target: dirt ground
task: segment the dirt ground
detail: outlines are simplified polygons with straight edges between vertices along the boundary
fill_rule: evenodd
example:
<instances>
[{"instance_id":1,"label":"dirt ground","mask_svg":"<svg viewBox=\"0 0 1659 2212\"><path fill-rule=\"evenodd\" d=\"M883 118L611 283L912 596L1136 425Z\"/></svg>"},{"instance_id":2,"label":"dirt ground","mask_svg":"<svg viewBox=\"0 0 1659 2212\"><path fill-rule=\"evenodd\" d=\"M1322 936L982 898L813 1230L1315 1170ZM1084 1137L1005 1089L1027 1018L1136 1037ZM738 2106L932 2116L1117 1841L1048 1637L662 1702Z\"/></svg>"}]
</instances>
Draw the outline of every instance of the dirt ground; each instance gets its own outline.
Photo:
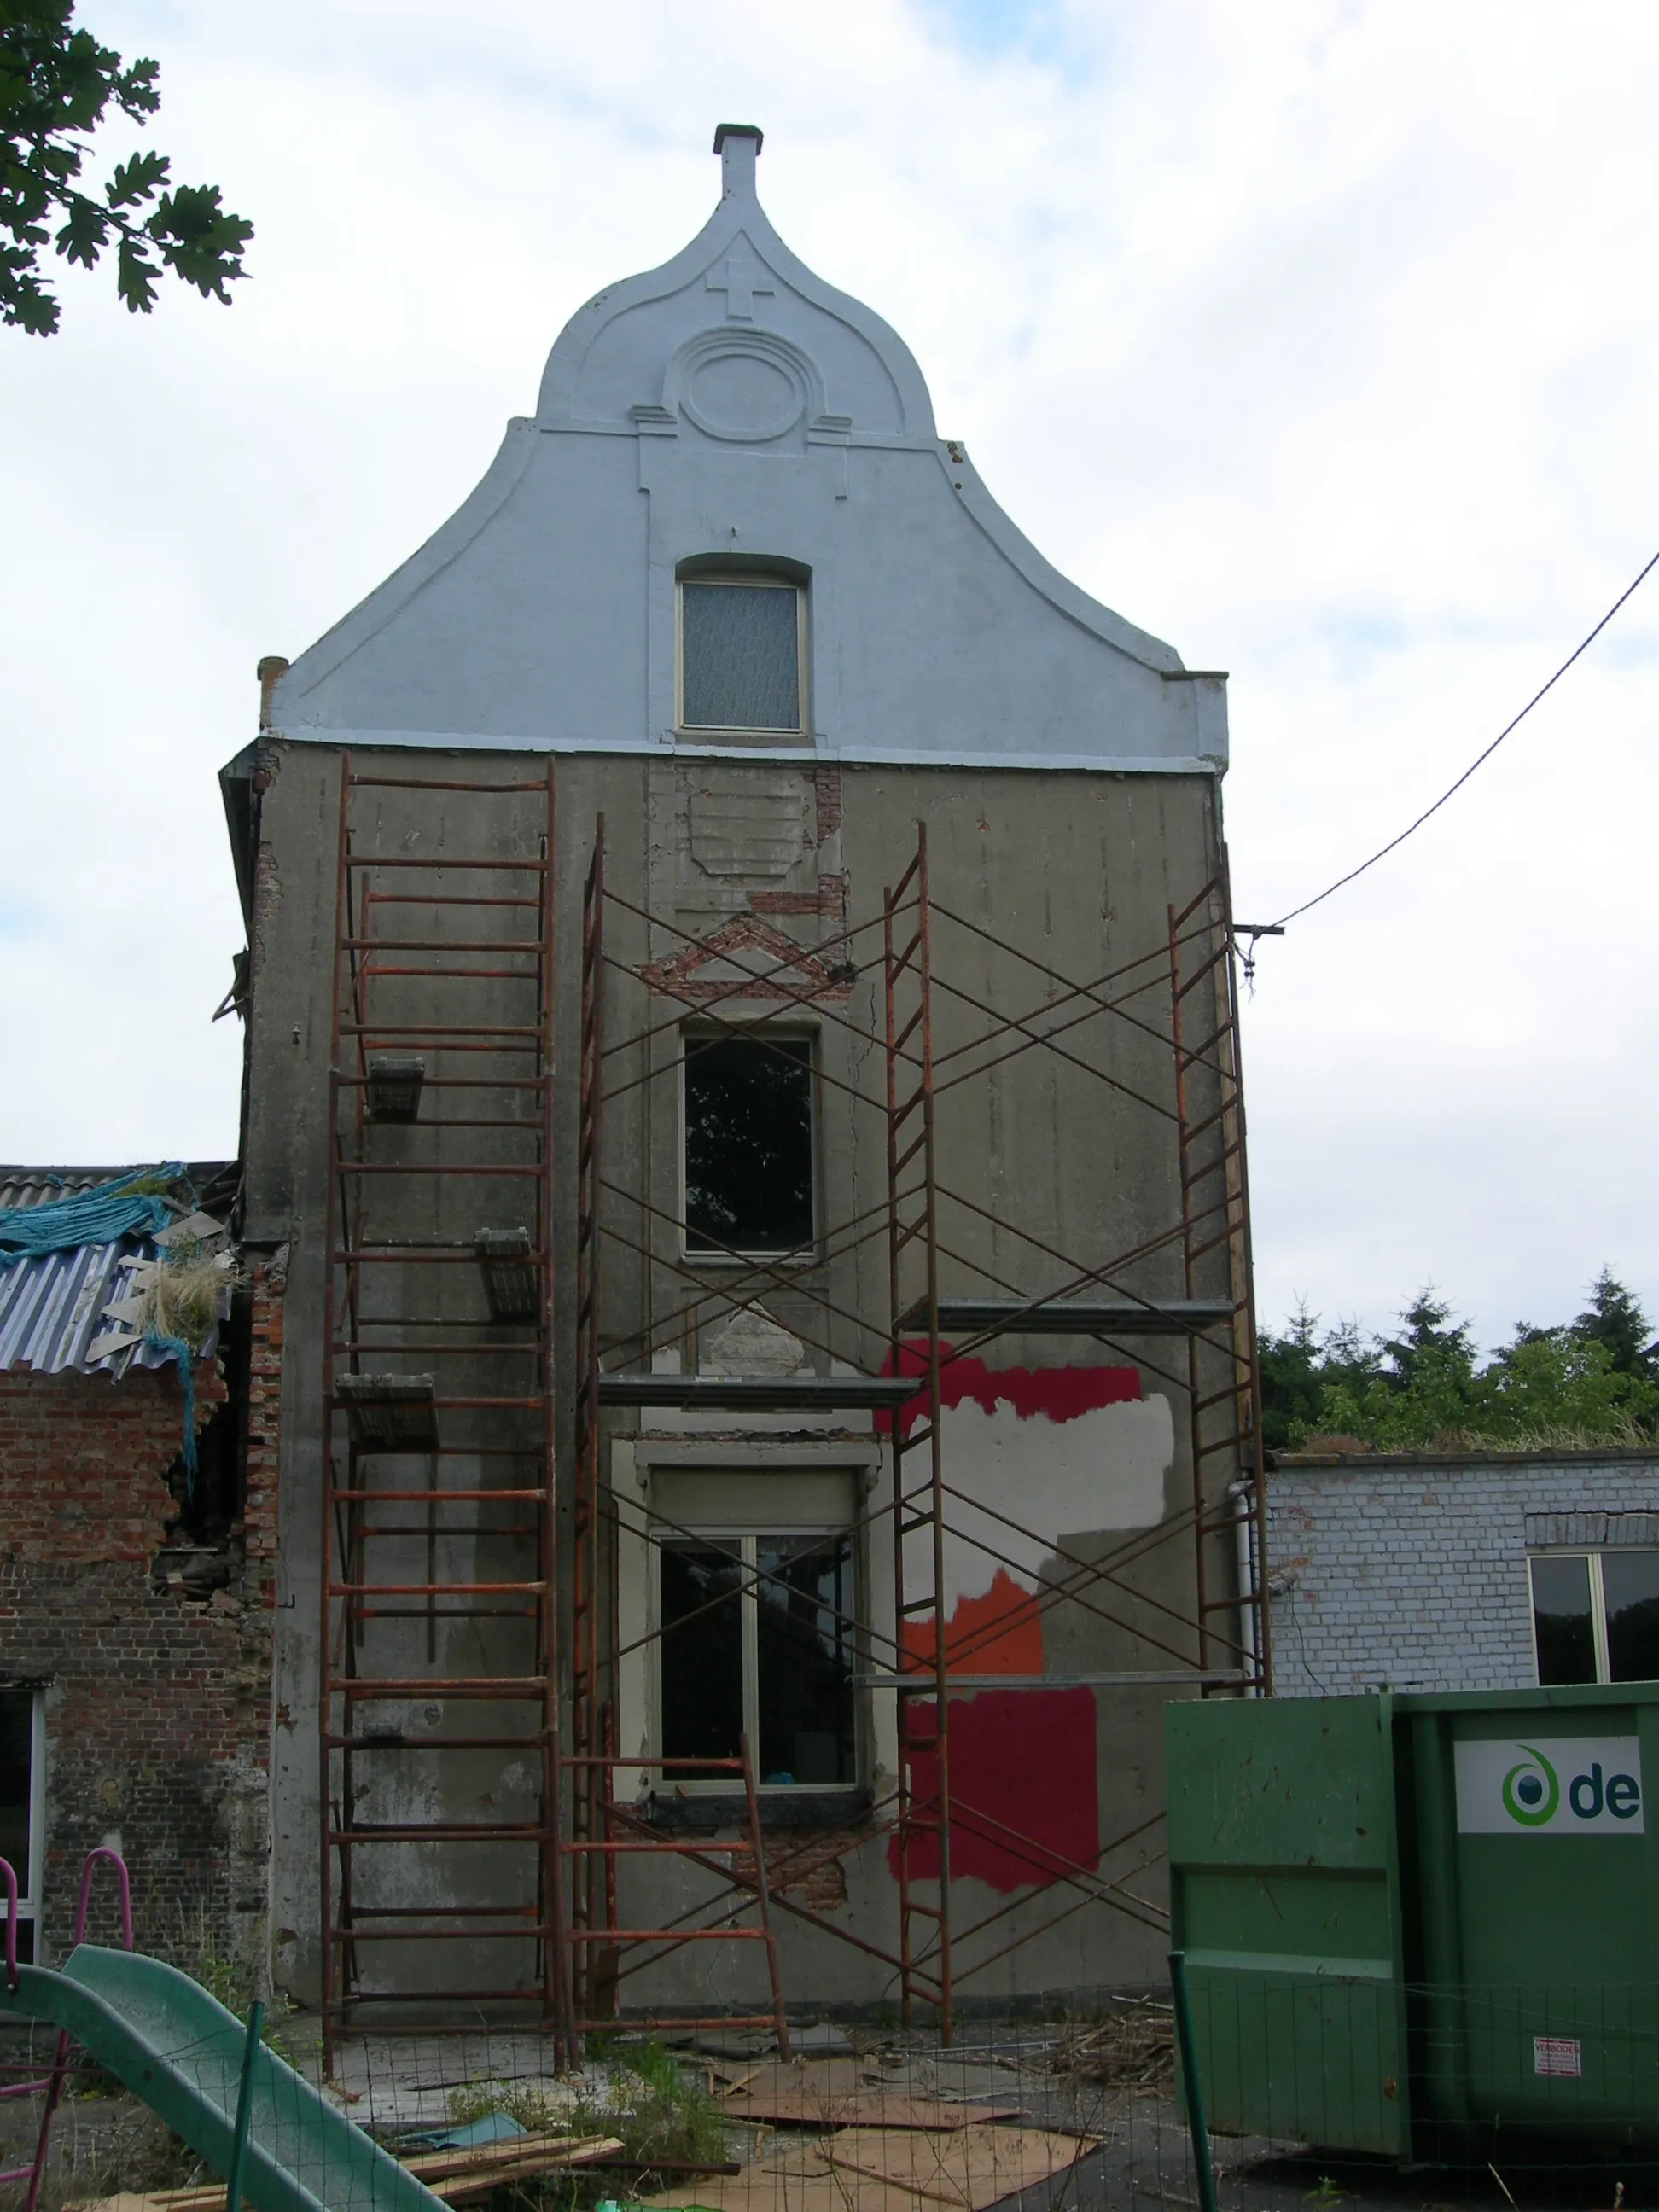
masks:
<instances>
[{"instance_id":1,"label":"dirt ground","mask_svg":"<svg viewBox=\"0 0 1659 2212\"><path fill-rule=\"evenodd\" d=\"M842 2076L860 2105L850 2123L880 2126L922 2100L1017 2116L1018 2124L1075 2139L1080 2154L1048 2179L1000 2200L1002 2212L1199 2212L1196 2170L1176 2095L1170 2014L1150 2000L1085 2022L963 2026L950 2051L924 2036L822 2029L817 2056L806 2057L799 2078ZM1520 2138L1491 2146L1493 2156L1414 2168L1263 2141L1217 2138L1212 2145L1219 2212L1643 2212L1659 2206L1659 2159L1554 2154ZM581 2082L554 2081L539 2037L502 2034L347 2045L336 2093L353 2117L379 2130L442 2120L466 2085L533 2085L550 2100L592 2093L611 2061L597 2057ZM137 2102L89 2069L74 2075L55 2124L42 2203L46 2211L117 2191L177 2186L204 2176L198 2161ZM738 2125L734 2112L726 2152L759 2180L759 2165L784 2147L826 2140L822 2130ZM33 2153L39 2096L0 2100L0 2164L25 2165ZM757 2046L747 2051L678 2052L682 2065L716 2086L779 2064ZM301 2030L291 2055L314 2079L317 2062ZM851 2212L864 2192L856 2175L846 2176L842 2197ZM32 2057L41 2072L51 2061L51 2043L42 2039ZM20 2039L0 2054L17 2064L28 2054ZM524 2212L536 2199L520 2192L511 2212ZM627 2202L622 2179L608 2185Z\"/></svg>"}]
</instances>

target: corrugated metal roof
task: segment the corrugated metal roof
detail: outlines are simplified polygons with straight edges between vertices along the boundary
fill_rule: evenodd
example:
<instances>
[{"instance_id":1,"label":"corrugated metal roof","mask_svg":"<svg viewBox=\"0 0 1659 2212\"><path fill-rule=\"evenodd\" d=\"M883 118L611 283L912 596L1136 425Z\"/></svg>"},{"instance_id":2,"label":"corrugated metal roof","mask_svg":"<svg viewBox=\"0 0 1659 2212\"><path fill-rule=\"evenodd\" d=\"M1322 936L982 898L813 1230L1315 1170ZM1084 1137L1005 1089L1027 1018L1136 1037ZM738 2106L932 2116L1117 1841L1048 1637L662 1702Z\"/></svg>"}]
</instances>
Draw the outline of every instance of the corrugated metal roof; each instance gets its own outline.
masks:
<instances>
[{"instance_id":1,"label":"corrugated metal roof","mask_svg":"<svg viewBox=\"0 0 1659 2212\"><path fill-rule=\"evenodd\" d=\"M106 1182L142 1174L155 1163L140 1163L105 1166L51 1166L0 1164L0 1208L28 1206L49 1203ZM228 1206L238 1166L234 1160L188 1163L188 1170L199 1204Z\"/></svg>"},{"instance_id":2,"label":"corrugated metal roof","mask_svg":"<svg viewBox=\"0 0 1659 2212\"><path fill-rule=\"evenodd\" d=\"M0 1371L25 1366L46 1374L71 1370L120 1376L134 1360L149 1368L168 1364L168 1355L143 1345L94 1364L86 1355L94 1338L107 1332L101 1318L104 1305L128 1293L133 1262L155 1252L149 1242L128 1239L118 1244L82 1246L62 1252L26 1258L0 1270Z\"/></svg>"},{"instance_id":3,"label":"corrugated metal roof","mask_svg":"<svg viewBox=\"0 0 1659 2212\"><path fill-rule=\"evenodd\" d=\"M170 1364L170 1355L143 1344L94 1362L87 1356L94 1340L109 1328L101 1318L106 1305L129 1294L133 1267L139 1260L155 1258L157 1248L148 1237L125 1237L113 1243L88 1245L26 1258L0 1268L0 1371L27 1368L43 1374L72 1370L120 1377L135 1364L154 1370ZM0 1207L40 1206L137 1170L0 1166ZM191 1171L198 1194L226 1182L232 1163L193 1164ZM216 1347L216 1330L203 1346L202 1357L210 1357Z\"/></svg>"},{"instance_id":4,"label":"corrugated metal roof","mask_svg":"<svg viewBox=\"0 0 1659 2212\"><path fill-rule=\"evenodd\" d=\"M76 1190L87 1189L122 1172L119 1169L55 1169L0 1166L0 1208L21 1208L52 1202Z\"/></svg>"}]
</instances>

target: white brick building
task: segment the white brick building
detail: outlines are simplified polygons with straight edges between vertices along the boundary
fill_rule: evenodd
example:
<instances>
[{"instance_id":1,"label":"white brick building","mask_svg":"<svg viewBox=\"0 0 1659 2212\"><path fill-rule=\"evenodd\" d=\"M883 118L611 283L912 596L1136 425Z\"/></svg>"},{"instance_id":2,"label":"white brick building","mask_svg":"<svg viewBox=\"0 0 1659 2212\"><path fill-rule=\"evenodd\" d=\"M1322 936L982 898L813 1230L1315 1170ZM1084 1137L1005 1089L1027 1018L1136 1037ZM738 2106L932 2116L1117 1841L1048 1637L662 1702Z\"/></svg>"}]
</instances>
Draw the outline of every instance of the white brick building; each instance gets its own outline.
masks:
<instances>
[{"instance_id":1,"label":"white brick building","mask_svg":"<svg viewBox=\"0 0 1659 2212\"><path fill-rule=\"evenodd\" d=\"M1352 1694L1384 1687L1437 1692L1530 1686L1540 1680L1644 1679L1659 1670L1659 1450L1452 1457L1422 1455L1283 1457L1269 1481L1269 1540L1275 1691L1283 1695Z\"/></svg>"}]
</instances>

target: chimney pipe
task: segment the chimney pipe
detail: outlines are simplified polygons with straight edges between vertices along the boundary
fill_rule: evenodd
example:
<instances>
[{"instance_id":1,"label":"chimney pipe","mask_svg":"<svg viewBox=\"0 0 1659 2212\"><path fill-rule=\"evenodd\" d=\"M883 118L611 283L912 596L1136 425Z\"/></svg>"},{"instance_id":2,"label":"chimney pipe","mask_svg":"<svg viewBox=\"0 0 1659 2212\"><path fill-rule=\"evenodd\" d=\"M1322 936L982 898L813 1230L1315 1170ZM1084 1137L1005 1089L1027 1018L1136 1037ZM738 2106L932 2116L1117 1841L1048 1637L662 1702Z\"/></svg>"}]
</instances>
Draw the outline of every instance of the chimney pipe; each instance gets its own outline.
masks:
<instances>
[{"instance_id":1,"label":"chimney pipe","mask_svg":"<svg viewBox=\"0 0 1659 2212\"><path fill-rule=\"evenodd\" d=\"M714 132L714 150L722 160L722 200L737 197L753 197L756 192L755 166L764 140L760 127L743 124L721 123Z\"/></svg>"},{"instance_id":2,"label":"chimney pipe","mask_svg":"<svg viewBox=\"0 0 1659 2212\"><path fill-rule=\"evenodd\" d=\"M278 655L261 657L257 665L256 674L260 685L259 729L263 733L270 728L270 699L276 684L291 665L287 659Z\"/></svg>"}]
</instances>

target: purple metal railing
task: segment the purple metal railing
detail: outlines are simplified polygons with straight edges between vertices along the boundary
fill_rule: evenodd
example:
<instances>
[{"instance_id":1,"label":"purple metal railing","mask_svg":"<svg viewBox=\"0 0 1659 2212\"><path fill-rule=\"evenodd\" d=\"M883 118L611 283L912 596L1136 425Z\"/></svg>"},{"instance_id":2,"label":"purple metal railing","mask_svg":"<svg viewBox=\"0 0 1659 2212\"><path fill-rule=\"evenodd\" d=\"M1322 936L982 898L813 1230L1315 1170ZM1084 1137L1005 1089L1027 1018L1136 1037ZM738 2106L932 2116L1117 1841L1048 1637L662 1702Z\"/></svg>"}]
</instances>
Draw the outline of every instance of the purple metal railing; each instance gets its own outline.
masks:
<instances>
[{"instance_id":1,"label":"purple metal railing","mask_svg":"<svg viewBox=\"0 0 1659 2212\"><path fill-rule=\"evenodd\" d=\"M0 2172L0 2185L28 2180L25 2212L36 2212L53 2118L68 2072L70 2039L67 2031L60 2031L52 2069L48 2075L0 2087L0 2098L31 2095L45 2089L46 2096L33 2158L29 2165ZM84 1939L94 1873L100 1862L113 1865L119 1884L123 1947L131 1952L134 1945L130 1874L120 1853L102 1845L88 1852L82 1866L73 1939L77 1947ZM15 1872L8 1862L0 1857L0 1881L3 1881L6 1895L4 1946L6 1987L15 1991L20 1982L16 1950L19 1890Z\"/></svg>"}]
</instances>

